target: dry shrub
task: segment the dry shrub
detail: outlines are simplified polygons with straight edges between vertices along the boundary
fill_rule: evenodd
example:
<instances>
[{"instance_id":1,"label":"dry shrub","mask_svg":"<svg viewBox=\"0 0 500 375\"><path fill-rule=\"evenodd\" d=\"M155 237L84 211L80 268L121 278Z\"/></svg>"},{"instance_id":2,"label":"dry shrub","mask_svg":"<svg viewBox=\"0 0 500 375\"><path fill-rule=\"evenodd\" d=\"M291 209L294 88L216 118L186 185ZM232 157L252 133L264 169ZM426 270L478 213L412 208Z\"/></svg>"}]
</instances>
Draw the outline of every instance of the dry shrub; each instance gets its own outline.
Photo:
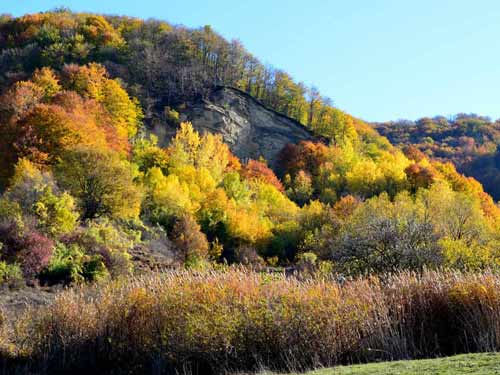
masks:
<instances>
[{"instance_id":1,"label":"dry shrub","mask_svg":"<svg viewBox=\"0 0 500 375\"><path fill-rule=\"evenodd\" d=\"M64 293L51 306L29 312L18 326L16 341L20 350L31 358L32 363L51 371L111 371L115 373L172 373L187 367L199 374L218 374L228 370L246 371L265 367L279 370L304 369L319 365L331 365L385 359L416 358L451 354L468 351L500 350L500 276L492 274L467 274L446 272L402 273L382 278L372 277L354 280L339 284L333 281L309 279L304 280L278 275L261 274L238 269L225 272L178 272L141 278L130 281L116 281L106 286L72 290Z\"/></svg>"}]
</instances>

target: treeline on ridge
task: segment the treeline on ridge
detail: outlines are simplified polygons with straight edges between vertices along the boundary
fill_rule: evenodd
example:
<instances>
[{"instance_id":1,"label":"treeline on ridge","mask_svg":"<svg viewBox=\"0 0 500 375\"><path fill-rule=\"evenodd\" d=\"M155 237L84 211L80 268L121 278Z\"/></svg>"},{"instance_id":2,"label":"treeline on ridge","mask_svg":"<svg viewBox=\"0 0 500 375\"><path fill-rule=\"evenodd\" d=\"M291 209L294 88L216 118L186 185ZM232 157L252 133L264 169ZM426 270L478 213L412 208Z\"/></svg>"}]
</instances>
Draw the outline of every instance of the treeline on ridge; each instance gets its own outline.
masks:
<instances>
[{"instance_id":1,"label":"treeline on ridge","mask_svg":"<svg viewBox=\"0 0 500 375\"><path fill-rule=\"evenodd\" d=\"M500 141L500 122L491 120L490 118L473 114L458 114L449 118L439 116L432 118L422 118L414 122L405 120L382 123L376 123L375 127L382 135L387 137L395 145L403 147L413 145L423 152L430 158L445 162L451 161L460 172L475 178L483 185L485 189L497 202L500 198L500 152L498 148Z\"/></svg>"},{"instance_id":2,"label":"treeline on ridge","mask_svg":"<svg viewBox=\"0 0 500 375\"><path fill-rule=\"evenodd\" d=\"M346 119L345 113L333 107L330 99L321 96L318 90L296 82L284 71L266 66L244 49L238 40L227 41L208 26L196 29L171 25L166 22L154 20L144 21L136 18L78 13L73 13L63 8L49 12L33 14L15 18L5 15L0 18L0 86L4 89L17 80L28 78L36 68L51 67L60 71L65 64L74 63L82 65L91 62L98 62L104 65L112 77L118 77L126 84L128 92L141 101L147 124L169 122L171 111L180 111L185 103L208 94L215 85L226 85L241 89L259 100L265 105L298 121L322 135L328 136L333 124L342 124L346 129L352 126L353 119Z\"/></svg>"}]
</instances>

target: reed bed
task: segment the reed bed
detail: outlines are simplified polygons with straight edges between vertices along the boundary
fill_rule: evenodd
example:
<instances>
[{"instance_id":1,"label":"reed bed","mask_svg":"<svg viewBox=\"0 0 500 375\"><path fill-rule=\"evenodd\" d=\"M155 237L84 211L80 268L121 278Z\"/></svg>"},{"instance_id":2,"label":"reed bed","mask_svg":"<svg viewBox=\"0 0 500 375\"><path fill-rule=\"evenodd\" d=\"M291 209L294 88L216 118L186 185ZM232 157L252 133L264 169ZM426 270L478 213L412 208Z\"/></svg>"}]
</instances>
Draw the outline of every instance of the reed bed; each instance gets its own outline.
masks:
<instances>
[{"instance_id":1,"label":"reed bed","mask_svg":"<svg viewBox=\"0 0 500 375\"><path fill-rule=\"evenodd\" d=\"M76 288L63 293L48 307L30 310L18 319L9 337L0 341L6 347L13 348L18 365L33 371L51 373L63 372L80 373L172 373L217 374L240 371L253 371L263 368L281 371L307 369L312 367L385 360L431 357L467 352L497 351L500 346L500 276L488 272L480 274L430 271L361 278L341 283L323 279L301 279L237 269L224 272L193 273L181 271L112 282L108 285Z\"/></svg>"}]
</instances>

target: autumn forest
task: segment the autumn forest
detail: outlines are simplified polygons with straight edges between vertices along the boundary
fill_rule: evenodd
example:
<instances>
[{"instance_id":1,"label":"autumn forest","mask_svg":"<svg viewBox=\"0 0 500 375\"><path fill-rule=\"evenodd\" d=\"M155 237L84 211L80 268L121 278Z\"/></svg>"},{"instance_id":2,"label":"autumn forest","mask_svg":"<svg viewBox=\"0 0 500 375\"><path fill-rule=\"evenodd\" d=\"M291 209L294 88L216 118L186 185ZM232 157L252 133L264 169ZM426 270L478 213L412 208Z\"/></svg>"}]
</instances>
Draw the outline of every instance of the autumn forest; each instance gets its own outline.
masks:
<instances>
[{"instance_id":1,"label":"autumn forest","mask_svg":"<svg viewBox=\"0 0 500 375\"><path fill-rule=\"evenodd\" d=\"M31 290L61 294L41 308L28 310L18 319L0 302L0 359L7 367L44 373L104 369L110 373L177 373L188 362L193 375L267 368L285 370L385 359L431 357L468 351L488 351L500 349L500 275L500 208L496 202L500 197L499 121L472 114L370 124L338 108L315 88L298 82L285 72L263 64L236 41L227 41L209 26L193 29L161 21L72 12L63 8L19 17L0 16L0 287L7 293ZM301 125L311 137L282 147L272 165L264 158L239 158L221 134L194 127L184 114L196 102L207 100L216 87L232 87L254 98L259 106ZM167 139L153 129L165 129L174 136ZM498 330L493 335L484 321Z\"/></svg>"}]
</instances>

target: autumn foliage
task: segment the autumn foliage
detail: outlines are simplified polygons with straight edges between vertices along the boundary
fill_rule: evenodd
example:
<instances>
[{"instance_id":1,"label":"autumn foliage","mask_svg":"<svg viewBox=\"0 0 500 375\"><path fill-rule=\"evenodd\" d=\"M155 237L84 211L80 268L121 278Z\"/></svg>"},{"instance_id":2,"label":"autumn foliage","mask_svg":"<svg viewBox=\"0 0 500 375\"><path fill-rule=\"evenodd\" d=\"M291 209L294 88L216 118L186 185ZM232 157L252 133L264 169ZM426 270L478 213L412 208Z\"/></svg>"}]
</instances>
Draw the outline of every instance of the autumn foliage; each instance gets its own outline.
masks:
<instances>
[{"instance_id":1,"label":"autumn foliage","mask_svg":"<svg viewBox=\"0 0 500 375\"><path fill-rule=\"evenodd\" d=\"M224 263L246 263L251 266L296 267L299 271L353 274L446 267L477 270L500 265L499 247L500 209L477 181L458 172L454 165L428 156L444 150L404 141L404 151L393 146L370 125L337 108L314 89L293 81L287 73L263 66L236 42L229 43L209 27L193 30L159 22L70 12L65 9L15 18L0 18L0 49L2 53L0 80L0 181L3 193L0 199L0 222L16 230L16 241L28 241L21 247L32 248L34 265L20 262L24 255L0 260L12 268L18 263L29 277L68 283L102 280L131 271L133 251L138 259L158 248L173 266L208 268ZM298 121L311 132L312 140L288 145L280 152L275 172L262 159L239 161L219 134L200 133L182 119L189 102L205 98L215 82L237 87L272 109ZM480 147L470 139L485 130L486 138L496 135L486 119L459 115L452 123L439 119L422 119L417 125L429 134L439 133L443 141L458 131L468 133L457 138L460 149L482 153L493 144L488 140ZM177 130L170 140L151 134L151 128ZM38 238L42 248L34 247L32 238Z\"/></svg>"}]
</instances>

